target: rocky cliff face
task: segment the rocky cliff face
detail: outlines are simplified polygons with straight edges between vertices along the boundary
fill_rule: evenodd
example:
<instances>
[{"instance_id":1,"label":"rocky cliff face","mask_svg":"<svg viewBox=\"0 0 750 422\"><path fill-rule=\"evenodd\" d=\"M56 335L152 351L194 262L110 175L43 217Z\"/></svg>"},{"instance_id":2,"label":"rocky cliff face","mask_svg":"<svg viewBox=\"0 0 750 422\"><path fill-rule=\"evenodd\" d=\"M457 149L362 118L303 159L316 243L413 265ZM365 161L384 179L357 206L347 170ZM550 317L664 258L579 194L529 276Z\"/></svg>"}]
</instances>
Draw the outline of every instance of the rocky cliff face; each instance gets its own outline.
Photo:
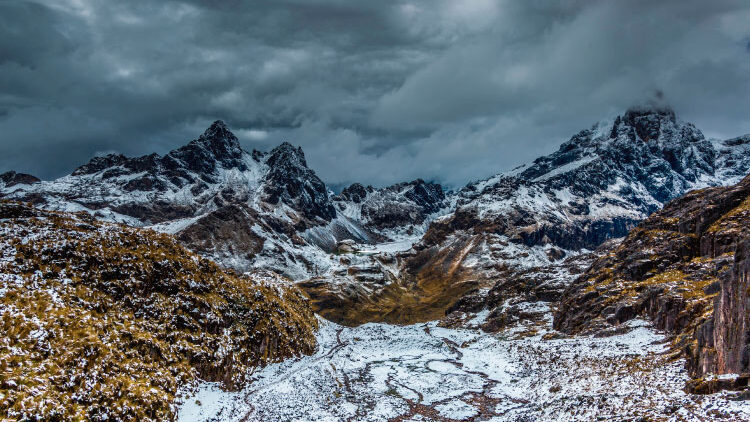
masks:
<instances>
[{"instance_id":1,"label":"rocky cliff face","mask_svg":"<svg viewBox=\"0 0 750 422\"><path fill-rule=\"evenodd\" d=\"M621 244L599 259L566 290L555 315L554 327L569 333L595 332L604 334L616 331L621 324L640 315L653 319L656 326L669 332L674 338L673 348L688 358L688 369L695 378L708 374L743 373L748 371L747 302L748 241L750 237L746 227L750 221L750 175L736 185L693 191L669 203L634 229Z\"/></svg>"},{"instance_id":2,"label":"rocky cliff face","mask_svg":"<svg viewBox=\"0 0 750 422\"><path fill-rule=\"evenodd\" d=\"M735 249L734 265L730 276L721 280L721 290L716 302L713 318L701 328L713 328L712 332L707 332L708 336L699 336L697 342L699 353L695 371L699 373L738 374L746 374L750 372L750 320L750 248L750 235L745 234L744 239Z\"/></svg>"},{"instance_id":3,"label":"rocky cliff face","mask_svg":"<svg viewBox=\"0 0 750 422\"><path fill-rule=\"evenodd\" d=\"M747 237L738 245L735 252L734 267L730 278L722 280L721 290L714 315L714 330L713 334L716 353L716 365L712 368L706 365L700 369L705 372L709 371L721 374L727 373L744 374L750 372L750 337L748 333L750 329L750 305L750 241ZM703 350L707 345L699 342L698 346ZM703 358L703 362L711 360Z\"/></svg>"},{"instance_id":4,"label":"rocky cliff face","mask_svg":"<svg viewBox=\"0 0 750 422\"><path fill-rule=\"evenodd\" d=\"M328 191L324 183L308 167L301 147L295 148L290 144L285 142L271 151L265 162L270 168L264 188L267 201L272 204L282 202L301 212L308 219L312 220L318 218L328 222L336 217L336 212L328 196Z\"/></svg>"},{"instance_id":5,"label":"rocky cliff face","mask_svg":"<svg viewBox=\"0 0 750 422\"><path fill-rule=\"evenodd\" d=\"M277 276L265 272L242 276L221 269L214 263L189 252L170 236L147 230L99 222L86 213L75 214L45 211L22 204L2 201L0 205L0 368L3 374L0 389L1 416L10 420L113 420L126 421L173 420L177 391L198 379L221 383L226 389L241 385L255 366L314 352L317 320L299 291Z\"/></svg>"}]
</instances>

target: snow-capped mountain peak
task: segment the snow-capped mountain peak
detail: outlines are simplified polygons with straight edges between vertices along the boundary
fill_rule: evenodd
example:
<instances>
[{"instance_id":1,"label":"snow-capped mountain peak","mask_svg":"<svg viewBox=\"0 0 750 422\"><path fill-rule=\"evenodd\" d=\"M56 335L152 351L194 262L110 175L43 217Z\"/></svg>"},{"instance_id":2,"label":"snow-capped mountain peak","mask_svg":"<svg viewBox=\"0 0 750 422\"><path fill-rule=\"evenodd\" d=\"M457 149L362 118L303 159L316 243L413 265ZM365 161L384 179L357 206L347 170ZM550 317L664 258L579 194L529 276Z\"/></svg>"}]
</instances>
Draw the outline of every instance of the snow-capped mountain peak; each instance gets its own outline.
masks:
<instances>
[{"instance_id":1,"label":"snow-capped mountain peak","mask_svg":"<svg viewBox=\"0 0 750 422\"><path fill-rule=\"evenodd\" d=\"M307 164L304 153L301 147L294 147L291 143L284 141L278 146L271 150L267 161L270 166L283 166L290 167L307 168Z\"/></svg>"},{"instance_id":2,"label":"snow-capped mountain peak","mask_svg":"<svg viewBox=\"0 0 750 422\"><path fill-rule=\"evenodd\" d=\"M680 120L670 108L662 106L632 107L610 122L595 125L574 135L554 153L539 158L515 172L495 176L483 181L469 184L457 193L457 210L438 224L423 246L430 247L445 239L486 233L529 246L559 247L568 250L593 249L608 238L623 236L637 223L672 199L692 189L734 183L750 170L749 145L743 143L742 138L716 143L710 141L692 124Z\"/></svg>"},{"instance_id":3,"label":"snow-capped mountain peak","mask_svg":"<svg viewBox=\"0 0 750 422\"><path fill-rule=\"evenodd\" d=\"M272 150L265 161L269 170L266 178L268 182L264 187L267 201L273 205L280 201L285 202L302 213L307 218L313 220L318 218L328 222L336 217L336 212L329 197L327 187L318 177L313 170L308 168L302 148L293 146L286 141Z\"/></svg>"}]
</instances>

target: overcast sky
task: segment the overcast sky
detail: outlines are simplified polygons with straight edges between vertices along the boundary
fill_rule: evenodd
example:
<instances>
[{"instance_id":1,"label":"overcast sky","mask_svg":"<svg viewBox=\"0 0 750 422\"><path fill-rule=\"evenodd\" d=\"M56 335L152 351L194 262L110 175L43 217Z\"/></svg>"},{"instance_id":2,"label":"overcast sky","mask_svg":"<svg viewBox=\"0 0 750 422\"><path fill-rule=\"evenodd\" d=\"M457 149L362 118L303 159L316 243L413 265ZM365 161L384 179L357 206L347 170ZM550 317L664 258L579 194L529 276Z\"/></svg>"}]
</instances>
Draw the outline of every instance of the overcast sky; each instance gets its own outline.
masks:
<instances>
[{"instance_id":1,"label":"overcast sky","mask_svg":"<svg viewBox=\"0 0 750 422\"><path fill-rule=\"evenodd\" d=\"M750 2L746 0L600 1L549 0L377 1L332 0L208 1L0 0L0 172L13 169L48 179L67 174L94 155L115 152L133 155L164 153L198 136L216 118L226 121L248 149L267 150L284 140L303 146L310 166L329 184L336 187L357 181L378 186L419 177L455 186L508 169L554 150L574 133L650 99L659 91L684 120L692 121L708 136L726 138L750 132Z\"/></svg>"}]
</instances>

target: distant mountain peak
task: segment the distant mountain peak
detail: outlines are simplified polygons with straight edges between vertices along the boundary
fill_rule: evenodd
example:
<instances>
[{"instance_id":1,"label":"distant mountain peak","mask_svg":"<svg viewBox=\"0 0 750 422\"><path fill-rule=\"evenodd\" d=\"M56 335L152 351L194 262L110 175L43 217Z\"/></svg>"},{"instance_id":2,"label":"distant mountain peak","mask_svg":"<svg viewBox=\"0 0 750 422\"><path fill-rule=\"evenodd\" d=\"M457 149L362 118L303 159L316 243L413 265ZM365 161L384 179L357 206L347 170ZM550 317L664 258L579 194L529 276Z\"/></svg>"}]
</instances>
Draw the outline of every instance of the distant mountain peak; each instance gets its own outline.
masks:
<instances>
[{"instance_id":1,"label":"distant mountain peak","mask_svg":"<svg viewBox=\"0 0 750 422\"><path fill-rule=\"evenodd\" d=\"M204 174L213 173L218 166L225 168L238 168L244 171L246 167L242 160L243 151L237 138L223 121L217 120L197 139L184 146L170 152L167 157L179 158L191 170Z\"/></svg>"},{"instance_id":2,"label":"distant mountain peak","mask_svg":"<svg viewBox=\"0 0 750 422\"><path fill-rule=\"evenodd\" d=\"M200 139L203 139L213 141L223 141L238 142L237 138L230 130L226 124L221 120L217 120L212 123L210 127L205 130Z\"/></svg>"},{"instance_id":3,"label":"distant mountain peak","mask_svg":"<svg viewBox=\"0 0 750 422\"><path fill-rule=\"evenodd\" d=\"M206 145L215 153L220 153L217 155L222 155L223 152L231 151L235 152L241 149L238 138L234 134L222 120L215 120L195 142Z\"/></svg>"},{"instance_id":4,"label":"distant mountain peak","mask_svg":"<svg viewBox=\"0 0 750 422\"><path fill-rule=\"evenodd\" d=\"M336 212L329 198L327 187L307 165L302 147L295 147L286 141L271 151L266 160L269 170L267 177L268 182L265 187L266 199L269 203L275 204L281 201L300 211L308 218L312 220L318 217L328 221L336 217Z\"/></svg>"},{"instance_id":5,"label":"distant mountain peak","mask_svg":"<svg viewBox=\"0 0 750 422\"><path fill-rule=\"evenodd\" d=\"M219 129L228 130L228 127L224 121L220 119L216 120L215 120L207 130L207 131L211 130L215 130Z\"/></svg>"},{"instance_id":6,"label":"distant mountain peak","mask_svg":"<svg viewBox=\"0 0 750 422\"><path fill-rule=\"evenodd\" d=\"M651 103L649 104L633 106L628 109L622 117L618 116L613 125L610 138L614 138L618 136L620 126L623 125L630 128L634 128L636 133L643 141L647 141L659 138L663 127L669 125L677 125L678 123L675 113L672 108L665 104L659 104Z\"/></svg>"},{"instance_id":7,"label":"distant mountain peak","mask_svg":"<svg viewBox=\"0 0 750 422\"><path fill-rule=\"evenodd\" d=\"M4 183L6 187L11 187L20 184L29 185L40 182L40 179L32 175L23 173L18 173L14 171L8 171L0 175L0 182Z\"/></svg>"}]
</instances>

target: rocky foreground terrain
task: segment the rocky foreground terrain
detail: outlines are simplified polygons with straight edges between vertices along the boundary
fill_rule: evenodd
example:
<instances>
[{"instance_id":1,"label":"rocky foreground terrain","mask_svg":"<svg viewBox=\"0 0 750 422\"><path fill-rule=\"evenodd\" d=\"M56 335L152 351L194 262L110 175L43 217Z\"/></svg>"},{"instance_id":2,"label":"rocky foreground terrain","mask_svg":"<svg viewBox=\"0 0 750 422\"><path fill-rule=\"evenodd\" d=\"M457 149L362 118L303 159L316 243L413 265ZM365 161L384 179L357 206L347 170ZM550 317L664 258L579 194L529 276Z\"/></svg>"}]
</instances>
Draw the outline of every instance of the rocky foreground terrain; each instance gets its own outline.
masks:
<instances>
[{"instance_id":1,"label":"rocky foreground terrain","mask_svg":"<svg viewBox=\"0 0 750 422\"><path fill-rule=\"evenodd\" d=\"M257 366L314 351L317 321L299 291L272 275L240 276L220 269L217 265L188 251L168 235L94 220L86 213L74 214L43 211L20 203L0 202L0 418L11 420L84 420L157 421L174 419L176 394L200 380L216 382L229 389L243 385L249 371Z\"/></svg>"},{"instance_id":2,"label":"rocky foreground terrain","mask_svg":"<svg viewBox=\"0 0 750 422\"><path fill-rule=\"evenodd\" d=\"M13 171L0 175L0 249L0 316L5 336L0 344L0 409L8 418L26 420L361 420L386 421L671 420L750 420L747 402L748 344L747 298L750 135L722 141L706 139L700 131L664 107L632 108L616 118L579 132L552 154L509 172L450 191L422 179L379 188L356 183L335 194L309 168L302 150L286 143L268 152L245 151L225 124L217 120L200 137L165 155L96 157L60 180L47 181Z\"/></svg>"}]
</instances>

